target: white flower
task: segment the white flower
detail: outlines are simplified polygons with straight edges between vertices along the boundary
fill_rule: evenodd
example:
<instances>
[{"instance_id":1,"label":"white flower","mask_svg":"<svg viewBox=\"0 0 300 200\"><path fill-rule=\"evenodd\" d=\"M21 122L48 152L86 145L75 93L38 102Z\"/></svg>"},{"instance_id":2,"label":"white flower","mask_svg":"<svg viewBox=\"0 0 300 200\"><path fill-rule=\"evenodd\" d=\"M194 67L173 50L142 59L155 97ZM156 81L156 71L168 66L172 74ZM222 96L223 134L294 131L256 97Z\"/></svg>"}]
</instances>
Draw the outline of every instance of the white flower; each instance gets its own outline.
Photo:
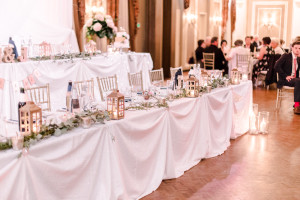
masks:
<instances>
[{"instance_id":1,"label":"white flower","mask_svg":"<svg viewBox=\"0 0 300 200\"><path fill-rule=\"evenodd\" d=\"M92 25L93 21L93 19L89 19L86 23L86 26L89 27Z\"/></svg>"},{"instance_id":2,"label":"white flower","mask_svg":"<svg viewBox=\"0 0 300 200\"><path fill-rule=\"evenodd\" d=\"M101 14L97 14L96 16L95 14L95 19L99 20L100 21L104 21L104 16Z\"/></svg>"},{"instance_id":3,"label":"white flower","mask_svg":"<svg viewBox=\"0 0 300 200\"><path fill-rule=\"evenodd\" d=\"M115 27L113 22L111 22L107 24L108 26L109 27L113 29Z\"/></svg>"},{"instance_id":4,"label":"white flower","mask_svg":"<svg viewBox=\"0 0 300 200\"><path fill-rule=\"evenodd\" d=\"M112 19L113 18L109 15L105 15L105 19L108 20L108 19Z\"/></svg>"},{"instance_id":5,"label":"white flower","mask_svg":"<svg viewBox=\"0 0 300 200\"><path fill-rule=\"evenodd\" d=\"M118 30L118 28L117 27L113 27L113 31L115 34Z\"/></svg>"},{"instance_id":6,"label":"white flower","mask_svg":"<svg viewBox=\"0 0 300 200\"><path fill-rule=\"evenodd\" d=\"M102 25L99 23L95 23L93 26L94 31L98 32L99 31L102 29Z\"/></svg>"}]
</instances>

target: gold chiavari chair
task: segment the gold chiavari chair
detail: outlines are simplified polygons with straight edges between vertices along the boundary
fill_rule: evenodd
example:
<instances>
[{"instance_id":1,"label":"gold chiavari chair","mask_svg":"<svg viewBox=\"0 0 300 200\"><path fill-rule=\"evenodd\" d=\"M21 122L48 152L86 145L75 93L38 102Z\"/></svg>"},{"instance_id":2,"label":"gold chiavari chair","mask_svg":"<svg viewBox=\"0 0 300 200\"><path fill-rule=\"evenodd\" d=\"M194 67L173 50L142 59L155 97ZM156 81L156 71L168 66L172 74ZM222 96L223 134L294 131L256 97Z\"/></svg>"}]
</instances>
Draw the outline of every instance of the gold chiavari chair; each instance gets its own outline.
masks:
<instances>
[{"instance_id":1,"label":"gold chiavari chair","mask_svg":"<svg viewBox=\"0 0 300 200\"><path fill-rule=\"evenodd\" d=\"M176 72L177 72L180 68L183 75L183 67L179 67L175 68L170 67L171 80L174 80Z\"/></svg>"},{"instance_id":2,"label":"gold chiavari chair","mask_svg":"<svg viewBox=\"0 0 300 200\"><path fill-rule=\"evenodd\" d=\"M86 86L92 97L94 98L94 81L92 78L91 80L77 81L76 80L73 84L73 87L77 89L78 96L81 96L81 92L82 92L84 86Z\"/></svg>"},{"instance_id":3,"label":"gold chiavari chair","mask_svg":"<svg viewBox=\"0 0 300 200\"><path fill-rule=\"evenodd\" d=\"M152 84L159 84L163 85L164 83L164 79L163 68L162 68L158 70L149 70L149 74L150 80Z\"/></svg>"},{"instance_id":4,"label":"gold chiavari chair","mask_svg":"<svg viewBox=\"0 0 300 200\"><path fill-rule=\"evenodd\" d=\"M110 76L102 78L97 77L97 80L100 94L102 102L103 101L105 100L104 95L104 93L114 89L118 89L117 78L117 77L115 74L114 76Z\"/></svg>"},{"instance_id":5,"label":"gold chiavari chair","mask_svg":"<svg viewBox=\"0 0 300 200\"><path fill-rule=\"evenodd\" d=\"M215 54L213 53L203 53L203 57L204 67L205 71L206 69L210 69L214 70L215 66Z\"/></svg>"},{"instance_id":6,"label":"gold chiavari chair","mask_svg":"<svg viewBox=\"0 0 300 200\"><path fill-rule=\"evenodd\" d=\"M46 86L42 86L30 88L25 88L25 92L28 98L36 104L41 106L42 110L45 111L51 111L50 97L49 84L44 85ZM42 106L45 105L47 106Z\"/></svg>"},{"instance_id":7,"label":"gold chiavari chair","mask_svg":"<svg viewBox=\"0 0 300 200\"><path fill-rule=\"evenodd\" d=\"M134 88L138 90L139 91L143 91L144 87L143 89L143 80L142 71L135 73L128 73L129 85Z\"/></svg>"}]
</instances>

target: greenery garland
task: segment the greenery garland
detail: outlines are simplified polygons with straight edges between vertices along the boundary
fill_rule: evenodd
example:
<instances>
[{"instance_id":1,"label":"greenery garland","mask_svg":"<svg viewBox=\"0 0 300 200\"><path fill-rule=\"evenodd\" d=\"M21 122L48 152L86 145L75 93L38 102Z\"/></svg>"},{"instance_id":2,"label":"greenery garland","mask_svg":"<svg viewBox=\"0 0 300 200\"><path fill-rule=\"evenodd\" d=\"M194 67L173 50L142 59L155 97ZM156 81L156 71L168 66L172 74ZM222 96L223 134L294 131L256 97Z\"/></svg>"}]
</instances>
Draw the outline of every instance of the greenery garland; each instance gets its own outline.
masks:
<instances>
[{"instance_id":1,"label":"greenery garland","mask_svg":"<svg viewBox=\"0 0 300 200\"><path fill-rule=\"evenodd\" d=\"M104 124L105 119L106 121L110 120L108 112L106 111L104 111L98 110L93 112L91 111L85 111L81 113L75 115L74 117L70 118L66 121L59 124L54 124L44 125L41 127L41 131L37 134L33 133L27 136L24 136L24 142L23 146L24 148L28 148L33 145L42 140L55 136L57 137L68 132L69 131L75 128L79 127L82 121L82 117L91 117L91 118L95 123L99 123ZM0 142L0 150L4 150L11 149L12 145L11 140L8 139L6 142Z\"/></svg>"}]
</instances>

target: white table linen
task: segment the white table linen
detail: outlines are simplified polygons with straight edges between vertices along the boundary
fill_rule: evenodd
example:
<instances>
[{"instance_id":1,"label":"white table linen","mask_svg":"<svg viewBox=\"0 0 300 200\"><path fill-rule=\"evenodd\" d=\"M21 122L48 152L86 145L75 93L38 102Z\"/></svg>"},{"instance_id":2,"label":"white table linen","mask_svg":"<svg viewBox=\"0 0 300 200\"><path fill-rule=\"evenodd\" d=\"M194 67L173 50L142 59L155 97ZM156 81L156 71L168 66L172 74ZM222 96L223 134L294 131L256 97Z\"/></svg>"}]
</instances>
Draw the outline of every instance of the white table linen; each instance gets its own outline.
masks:
<instances>
[{"instance_id":1,"label":"white table linen","mask_svg":"<svg viewBox=\"0 0 300 200\"><path fill-rule=\"evenodd\" d=\"M153 67L153 63L149 53L116 54L94 57L90 60L74 59L74 62L61 60L55 61L32 61L21 63L6 63L0 64L0 78L5 79L4 89L0 91L0 116L4 116L8 119L17 119L17 104L19 100L19 87L23 87L23 81L28 75L33 74L37 83L31 87L50 84L51 107L53 111L65 107L65 97L67 89L68 80L76 81L80 81L94 78L95 94L96 99L100 100L100 96L96 78L97 76L102 77L111 76L117 73L118 83L118 88L122 91L129 90L129 85L127 73L142 69L145 67L143 79L145 88L150 87L150 80L148 70ZM37 70L40 74L40 77L36 77L33 73ZM133 59L141 61L134 64L129 60ZM17 83L17 88L13 85Z\"/></svg>"},{"instance_id":2,"label":"white table linen","mask_svg":"<svg viewBox=\"0 0 300 200\"><path fill-rule=\"evenodd\" d=\"M43 199L47 200L58 199L111 199L138 199L157 189L163 179L169 179L178 177L195 165L202 159L220 155L228 148L235 121L233 116L237 108L247 110L252 102L251 98L240 98L251 103L242 104L235 100L235 93L242 95L252 91L244 89L252 85L250 81L237 86L213 90L211 94L206 94L198 98L187 98L171 102L169 108L152 109L147 111L127 111L123 120L106 122L106 125L96 125L89 129L76 128L67 134L42 141L29 149L29 153L17 158L19 152L11 150L0 152L0 199L22 199L26 200Z\"/></svg>"}]
</instances>

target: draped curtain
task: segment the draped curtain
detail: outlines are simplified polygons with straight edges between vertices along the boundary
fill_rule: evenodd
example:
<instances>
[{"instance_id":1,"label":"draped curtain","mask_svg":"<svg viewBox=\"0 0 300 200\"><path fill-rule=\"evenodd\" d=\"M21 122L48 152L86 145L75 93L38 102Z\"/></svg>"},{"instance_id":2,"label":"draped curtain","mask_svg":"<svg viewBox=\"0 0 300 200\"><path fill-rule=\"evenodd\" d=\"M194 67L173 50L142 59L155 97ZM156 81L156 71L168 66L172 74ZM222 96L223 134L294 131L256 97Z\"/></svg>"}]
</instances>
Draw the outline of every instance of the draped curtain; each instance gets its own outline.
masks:
<instances>
[{"instance_id":1,"label":"draped curtain","mask_svg":"<svg viewBox=\"0 0 300 200\"><path fill-rule=\"evenodd\" d=\"M79 47L79 48L81 52L84 50L83 45L83 38L82 33L83 35L83 31L82 29L85 23L85 0L73 0L73 15L74 19L75 31Z\"/></svg>"},{"instance_id":2,"label":"draped curtain","mask_svg":"<svg viewBox=\"0 0 300 200\"><path fill-rule=\"evenodd\" d=\"M223 41L224 37L226 30L228 18L228 6L229 0L223 0L222 3L222 21L221 28L222 26L221 38Z\"/></svg>"},{"instance_id":3,"label":"draped curtain","mask_svg":"<svg viewBox=\"0 0 300 200\"><path fill-rule=\"evenodd\" d=\"M231 42L232 40L232 35L235 29L236 17L236 0L232 0L231 3Z\"/></svg>"},{"instance_id":4,"label":"draped curtain","mask_svg":"<svg viewBox=\"0 0 300 200\"><path fill-rule=\"evenodd\" d=\"M137 24L139 9L138 0L128 0L129 14L129 26L130 42L131 50L134 51L135 49L134 43L135 37L137 33Z\"/></svg>"},{"instance_id":5,"label":"draped curtain","mask_svg":"<svg viewBox=\"0 0 300 200\"><path fill-rule=\"evenodd\" d=\"M111 15L111 16L114 20L116 26L118 26L119 9L119 0L109 0L111 1L107 1L107 14L110 15Z\"/></svg>"}]
</instances>

